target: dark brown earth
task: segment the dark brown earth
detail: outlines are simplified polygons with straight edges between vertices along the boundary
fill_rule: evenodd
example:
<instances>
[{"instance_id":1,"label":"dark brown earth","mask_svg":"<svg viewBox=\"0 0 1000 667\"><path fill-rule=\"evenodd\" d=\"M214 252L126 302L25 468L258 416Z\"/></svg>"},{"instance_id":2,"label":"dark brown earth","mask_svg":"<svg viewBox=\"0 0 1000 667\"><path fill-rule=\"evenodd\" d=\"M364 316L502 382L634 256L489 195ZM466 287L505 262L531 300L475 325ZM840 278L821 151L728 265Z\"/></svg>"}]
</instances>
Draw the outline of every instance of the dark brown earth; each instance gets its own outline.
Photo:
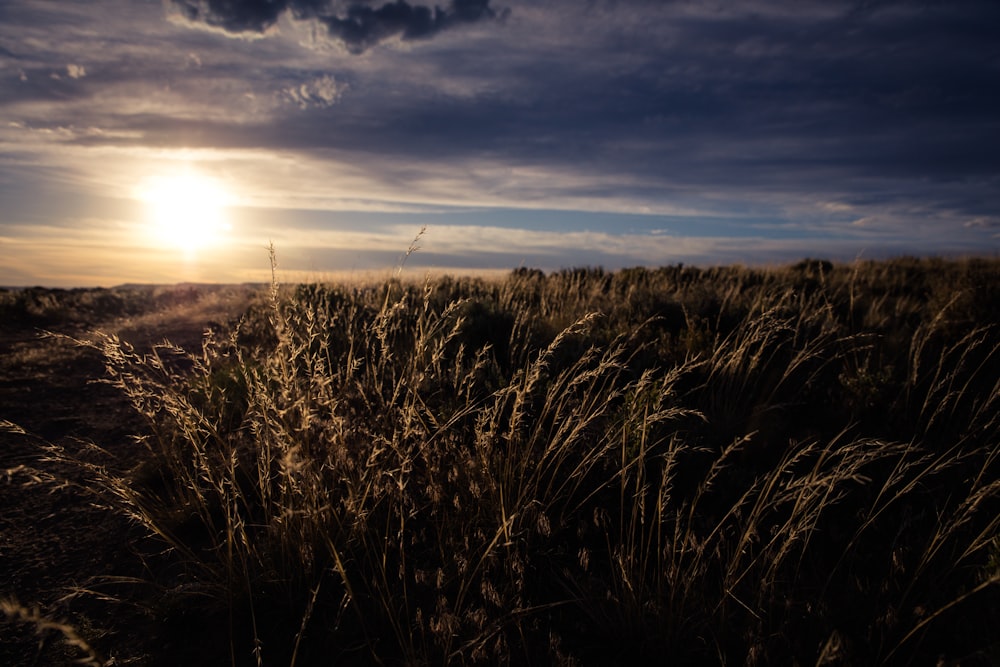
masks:
<instances>
[{"instance_id":1,"label":"dark brown earth","mask_svg":"<svg viewBox=\"0 0 1000 667\"><path fill-rule=\"evenodd\" d=\"M165 339L186 349L198 349L207 326L228 326L247 304L253 293L246 287L224 297L207 299L191 294L184 303L129 318L73 317L46 323L45 329L57 336L45 335L35 323L0 322L0 420L16 424L24 433L0 427L0 599L21 605L21 618L0 617L0 665L69 665L86 654L66 644L63 633L22 619L35 612L49 620L68 623L109 664L146 664L157 650L155 636L143 630L144 615L129 601L139 596L134 584L122 583L116 578L143 578L143 562L136 550L141 536L126 520L94 506L94 497L72 483L81 480L81 472L71 466L44 460L46 442L86 456L87 443L95 443L112 454L107 464L129 469L142 451L129 436L142 432L143 423L116 388L96 381L104 376L104 362L98 350L74 343L92 337L94 330L117 334L141 351Z\"/></svg>"}]
</instances>

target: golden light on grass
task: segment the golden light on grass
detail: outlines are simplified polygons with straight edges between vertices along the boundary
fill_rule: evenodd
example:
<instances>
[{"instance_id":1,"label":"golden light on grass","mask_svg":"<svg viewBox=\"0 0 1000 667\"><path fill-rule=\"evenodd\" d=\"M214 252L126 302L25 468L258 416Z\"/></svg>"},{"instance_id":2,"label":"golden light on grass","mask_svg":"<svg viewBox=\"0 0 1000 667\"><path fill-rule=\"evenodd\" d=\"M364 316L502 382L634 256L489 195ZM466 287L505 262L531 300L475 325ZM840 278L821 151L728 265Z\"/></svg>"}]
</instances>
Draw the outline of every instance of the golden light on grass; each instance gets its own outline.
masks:
<instances>
[{"instance_id":1,"label":"golden light on grass","mask_svg":"<svg viewBox=\"0 0 1000 667\"><path fill-rule=\"evenodd\" d=\"M146 536L128 545L151 555L141 582L114 576L80 593L124 590L122 609L146 604L176 647L185 641L203 664L316 664L347 661L416 664L576 664L580 655L597 664L651 664L670 654L683 664L915 664L997 654L996 611L1000 594L1000 346L996 299L1000 263L905 260L848 266L813 260L768 272L740 268L578 269L549 274L522 268L497 281L447 277L421 284L392 279L365 287L313 283L242 292L251 301L231 331L210 329L189 353L167 341L134 348L126 335L48 336L65 350L87 348L104 356L106 375L144 422L136 437L85 448L33 440L29 430L0 420L0 430L41 446L44 458L0 471L0 478L80 489L110 511ZM209 307L232 306L228 290L208 302L205 287L180 291L0 292L0 316L26 327L71 316L128 315L180 321L189 336ZM83 658L111 652L55 613L7 599L0 606L9 623L61 636ZM164 664L193 664L163 640L150 645ZM115 630L138 632L126 613Z\"/></svg>"},{"instance_id":2,"label":"golden light on grass","mask_svg":"<svg viewBox=\"0 0 1000 667\"><path fill-rule=\"evenodd\" d=\"M190 253L222 244L225 240L225 234L231 227L228 217L228 208L233 202L233 197L222 184L212 177L189 168L160 174L149 178L138 187L137 196L145 204L148 235L157 242Z\"/></svg>"}]
</instances>

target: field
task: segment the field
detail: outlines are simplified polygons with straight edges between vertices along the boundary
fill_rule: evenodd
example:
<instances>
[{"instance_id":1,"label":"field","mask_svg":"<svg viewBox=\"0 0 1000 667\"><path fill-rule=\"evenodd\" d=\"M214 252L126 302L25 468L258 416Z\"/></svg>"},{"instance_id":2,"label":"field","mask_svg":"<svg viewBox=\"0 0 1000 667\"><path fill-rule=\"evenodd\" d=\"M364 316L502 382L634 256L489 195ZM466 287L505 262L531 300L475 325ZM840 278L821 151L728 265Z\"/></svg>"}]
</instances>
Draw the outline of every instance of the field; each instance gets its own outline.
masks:
<instances>
[{"instance_id":1,"label":"field","mask_svg":"<svg viewBox=\"0 0 1000 667\"><path fill-rule=\"evenodd\" d=\"M570 270L549 274L523 269L496 280L446 277L411 283L389 278L379 284L0 291L0 471L3 664L223 665L408 664L675 664L1000 664L1000 261L899 259L836 265L814 259L781 268Z\"/></svg>"}]
</instances>

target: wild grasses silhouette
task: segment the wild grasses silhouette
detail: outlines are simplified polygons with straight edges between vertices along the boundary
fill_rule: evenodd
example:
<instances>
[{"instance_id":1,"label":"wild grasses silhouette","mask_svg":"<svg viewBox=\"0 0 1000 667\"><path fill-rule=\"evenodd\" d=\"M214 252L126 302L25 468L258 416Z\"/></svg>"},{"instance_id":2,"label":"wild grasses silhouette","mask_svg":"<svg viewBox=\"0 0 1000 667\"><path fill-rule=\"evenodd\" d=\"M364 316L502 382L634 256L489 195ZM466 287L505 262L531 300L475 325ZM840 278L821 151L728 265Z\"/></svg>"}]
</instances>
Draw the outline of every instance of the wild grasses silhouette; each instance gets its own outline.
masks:
<instances>
[{"instance_id":1,"label":"wild grasses silhouette","mask_svg":"<svg viewBox=\"0 0 1000 667\"><path fill-rule=\"evenodd\" d=\"M677 663L919 663L938 658L986 665L1000 657L994 630L1000 623L1000 429L1000 264L984 261L903 260L836 265L811 261L780 269L666 267L658 270L516 271L501 281L443 278L412 285L394 277L379 285L274 285L232 330L209 332L194 352L163 343L142 354L111 334L83 342L102 351L108 376L146 420L129 472L105 463L122 451L81 455L47 444L46 456L86 471L80 485L110 512L128 517L147 534L148 576L140 589L157 616L188 637L202 659L254 664L381 663L505 663L614 664L672 657Z\"/></svg>"}]
</instances>

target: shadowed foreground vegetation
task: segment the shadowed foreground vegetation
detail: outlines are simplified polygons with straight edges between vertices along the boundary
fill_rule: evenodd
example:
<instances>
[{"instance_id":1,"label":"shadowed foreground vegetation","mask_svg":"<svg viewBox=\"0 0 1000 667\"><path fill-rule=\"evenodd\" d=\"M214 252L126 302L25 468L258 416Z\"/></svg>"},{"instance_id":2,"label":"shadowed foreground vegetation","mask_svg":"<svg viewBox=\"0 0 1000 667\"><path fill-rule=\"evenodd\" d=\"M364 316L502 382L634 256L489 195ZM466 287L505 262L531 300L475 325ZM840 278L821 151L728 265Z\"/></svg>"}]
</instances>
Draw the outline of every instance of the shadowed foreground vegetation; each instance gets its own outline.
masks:
<instances>
[{"instance_id":1,"label":"shadowed foreground vegetation","mask_svg":"<svg viewBox=\"0 0 1000 667\"><path fill-rule=\"evenodd\" d=\"M173 640L171 654L149 654L144 661L165 664L643 664L668 660L678 664L998 664L1000 652L1000 263L898 260L834 266L817 260L774 270L681 268L539 272L520 269L501 281L441 278L421 284L275 286L230 330L208 334L201 349L185 351L165 343L140 353L111 334L87 340L104 354L108 376L148 424L128 449L99 442L80 453L46 443L35 480L50 478L45 461L70 462L84 473L74 481L107 511L142 528L131 538L146 567L139 579L90 581L87 588L121 600L121 634L132 624ZM33 622L26 607L7 603L12 622ZM112 646L91 650L95 663L116 652Z\"/></svg>"}]
</instances>

